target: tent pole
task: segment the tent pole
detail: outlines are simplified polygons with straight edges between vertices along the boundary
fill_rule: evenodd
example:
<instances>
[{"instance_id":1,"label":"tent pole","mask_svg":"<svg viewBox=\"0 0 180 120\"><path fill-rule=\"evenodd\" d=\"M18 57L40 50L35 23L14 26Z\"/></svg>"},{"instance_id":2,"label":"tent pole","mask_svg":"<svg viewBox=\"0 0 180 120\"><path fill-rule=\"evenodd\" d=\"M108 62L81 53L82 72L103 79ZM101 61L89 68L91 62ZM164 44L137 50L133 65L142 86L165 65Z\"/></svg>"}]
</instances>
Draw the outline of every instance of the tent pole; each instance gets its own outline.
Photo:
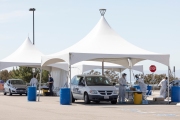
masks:
<instances>
[{"instance_id":1,"label":"tent pole","mask_svg":"<svg viewBox=\"0 0 180 120\"><path fill-rule=\"evenodd\" d=\"M131 70L131 66L129 70L130 70L130 86L132 86L131 77L131 73L132 75Z\"/></svg>"},{"instance_id":2,"label":"tent pole","mask_svg":"<svg viewBox=\"0 0 180 120\"><path fill-rule=\"evenodd\" d=\"M170 68L168 65L168 104L169 102L169 86L170 74L170 70L169 72Z\"/></svg>"},{"instance_id":3,"label":"tent pole","mask_svg":"<svg viewBox=\"0 0 180 120\"><path fill-rule=\"evenodd\" d=\"M72 104L72 100L71 89L71 52L69 55L69 78L70 90L70 104Z\"/></svg>"},{"instance_id":4,"label":"tent pole","mask_svg":"<svg viewBox=\"0 0 180 120\"><path fill-rule=\"evenodd\" d=\"M102 76L104 76L104 60L103 58L102 65Z\"/></svg>"},{"instance_id":5,"label":"tent pole","mask_svg":"<svg viewBox=\"0 0 180 120\"><path fill-rule=\"evenodd\" d=\"M132 86L131 77L131 75L132 63L130 58L128 58L129 65L130 75L130 86Z\"/></svg>"},{"instance_id":6,"label":"tent pole","mask_svg":"<svg viewBox=\"0 0 180 120\"><path fill-rule=\"evenodd\" d=\"M41 91L40 93L41 84L42 74L42 66L40 69L40 75L39 88L39 92L38 99L38 103L40 100L40 95Z\"/></svg>"},{"instance_id":7,"label":"tent pole","mask_svg":"<svg viewBox=\"0 0 180 120\"><path fill-rule=\"evenodd\" d=\"M120 103L120 80L119 81L119 96L118 103ZM121 78L122 74L122 69L120 67L120 74L119 79Z\"/></svg>"},{"instance_id":8,"label":"tent pole","mask_svg":"<svg viewBox=\"0 0 180 120\"><path fill-rule=\"evenodd\" d=\"M122 69L120 67L120 74L119 78L121 78L122 74Z\"/></svg>"}]
</instances>

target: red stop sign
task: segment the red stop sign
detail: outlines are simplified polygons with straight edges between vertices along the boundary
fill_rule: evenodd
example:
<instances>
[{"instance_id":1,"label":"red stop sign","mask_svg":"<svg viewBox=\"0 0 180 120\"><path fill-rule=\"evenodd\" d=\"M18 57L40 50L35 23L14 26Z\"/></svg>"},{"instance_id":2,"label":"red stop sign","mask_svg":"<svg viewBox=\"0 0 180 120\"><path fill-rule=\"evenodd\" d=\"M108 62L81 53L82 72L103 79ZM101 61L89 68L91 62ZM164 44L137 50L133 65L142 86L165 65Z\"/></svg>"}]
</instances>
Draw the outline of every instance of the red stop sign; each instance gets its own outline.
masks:
<instances>
[{"instance_id":1,"label":"red stop sign","mask_svg":"<svg viewBox=\"0 0 180 120\"><path fill-rule=\"evenodd\" d=\"M151 72L155 72L156 70L156 66L155 65L151 65L149 68L149 69Z\"/></svg>"}]
</instances>

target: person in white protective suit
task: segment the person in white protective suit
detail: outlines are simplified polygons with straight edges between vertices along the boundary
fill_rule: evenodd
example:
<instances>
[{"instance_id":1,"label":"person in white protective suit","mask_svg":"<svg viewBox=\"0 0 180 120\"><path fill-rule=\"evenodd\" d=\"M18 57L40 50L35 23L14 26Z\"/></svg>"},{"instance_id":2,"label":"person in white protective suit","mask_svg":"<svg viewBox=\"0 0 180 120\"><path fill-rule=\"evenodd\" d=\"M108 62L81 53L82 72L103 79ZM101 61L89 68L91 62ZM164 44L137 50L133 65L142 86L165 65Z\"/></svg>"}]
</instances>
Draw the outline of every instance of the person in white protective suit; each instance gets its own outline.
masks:
<instances>
[{"instance_id":1,"label":"person in white protective suit","mask_svg":"<svg viewBox=\"0 0 180 120\"><path fill-rule=\"evenodd\" d=\"M119 80L119 86L120 84L119 91L119 100L121 103L125 103L125 93L127 84L126 79L126 75L128 74L124 73L123 73L121 78Z\"/></svg>"},{"instance_id":2,"label":"person in white protective suit","mask_svg":"<svg viewBox=\"0 0 180 120\"><path fill-rule=\"evenodd\" d=\"M166 78L162 80L158 85L159 86L161 86L160 92L160 96L164 98L166 98L166 93L167 85L167 81L168 77L164 77Z\"/></svg>"},{"instance_id":3,"label":"person in white protective suit","mask_svg":"<svg viewBox=\"0 0 180 120\"><path fill-rule=\"evenodd\" d=\"M147 85L145 84L143 79L141 77L140 79L138 75L135 75L136 79L136 80L138 83L140 87L140 91L142 92L143 98L144 100L145 98L145 97L147 90Z\"/></svg>"}]
</instances>

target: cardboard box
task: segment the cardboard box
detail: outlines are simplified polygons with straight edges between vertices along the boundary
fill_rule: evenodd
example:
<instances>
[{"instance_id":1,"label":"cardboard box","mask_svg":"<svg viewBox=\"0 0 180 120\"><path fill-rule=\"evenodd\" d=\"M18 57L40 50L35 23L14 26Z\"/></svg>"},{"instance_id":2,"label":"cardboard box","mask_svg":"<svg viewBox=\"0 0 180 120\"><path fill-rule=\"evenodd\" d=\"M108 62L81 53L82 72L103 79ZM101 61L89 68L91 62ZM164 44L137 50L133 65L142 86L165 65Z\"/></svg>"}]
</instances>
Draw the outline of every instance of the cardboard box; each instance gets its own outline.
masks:
<instances>
[{"instance_id":1,"label":"cardboard box","mask_svg":"<svg viewBox=\"0 0 180 120\"><path fill-rule=\"evenodd\" d=\"M160 97L155 97L154 96L153 101L164 101L164 98Z\"/></svg>"},{"instance_id":2,"label":"cardboard box","mask_svg":"<svg viewBox=\"0 0 180 120\"><path fill-rule=\"evenodd\" d=\"M137 90L133 87L130 87L130 91L135 91Z\"/></svg>"}]
</instances>

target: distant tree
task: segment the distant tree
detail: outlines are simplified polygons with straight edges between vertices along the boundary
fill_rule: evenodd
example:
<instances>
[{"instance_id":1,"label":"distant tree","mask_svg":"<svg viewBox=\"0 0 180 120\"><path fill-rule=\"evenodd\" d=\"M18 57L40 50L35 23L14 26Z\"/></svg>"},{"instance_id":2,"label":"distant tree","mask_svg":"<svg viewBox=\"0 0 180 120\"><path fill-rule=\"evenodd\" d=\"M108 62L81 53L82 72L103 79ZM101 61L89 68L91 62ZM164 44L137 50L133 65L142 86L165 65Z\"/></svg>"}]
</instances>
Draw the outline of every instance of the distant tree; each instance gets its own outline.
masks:
<instances>
[{"instance_id":1,"label":"distant tree","mask_svg":"<svg viewBox=\"0 0 180 120\"><path fill-rule=\"evenodd\" d=\"M88 73L86 74L88 75L101 75L101 73L97 71L92 70Z\"/></svg>"},{"instance_id":2,"label":"distant tree","mask_svg":"<svg viewBox=\"0 0 180 120\"><path fill-rule=\"evenodd\" d=\"M14 69L10 71L9 74L10 78L19 79L21 79L27 82L28 84L33 76L32 68L31 67L27 67L21 66L20 67L12 68ZM45 70L43 70L42 73L42 83L45 82L49 81L48 80L48 76L49 72ZM38 80L40 80L40 74L39 76L40 71L36 70L34 74L35 74Z\"/></svg>"},{"instance_id":3,"label":"distant tree","mask_svg":"<svg viewBox=\"0 0 180 120\"><path fill-rule=\"evenodd\" d=\"M104 75L108 78L109 78L112 83L118 83L119 76L118 73L114 72L116 71L110 70L106 70L104 73ZM101 75L101 72L96 71L92 70L88 73L86 74L89 75Z\"/></svg>"},{"instance_id":4,"label":"distant tree","mask_svg":"<svg viewBox=\"0 0 180 120\"><path fill-rule=\"evenodd\" d=\"M106 70L104 73L105 76L110 79L112 83L118 83L119 78L119 74L113 70Z\"/></svg>"},{"instance_id":5,"label":"distant tree","mask_svg":"<svg viewBox=\"0 0 180 120\"><path fill-rule=\"evenodd\" d=\"M45 70L43 70L42 73L42 83L47 83L48 81L49 75L48 77L49 72ZM40 79L40 76L37 78Z\"/></svg>"},{"instance_id":6,"label":"distant tree","mask_svg":"<svg viewBox=\"0 0 180 120\"><path fill-rule=\"evenodd\" d=\"M155 74L154 79L155 80L151 80L153 79L153 75L151 74L146 74L144 77L144 82L147 84L159 84L161 80L165 78L166 76L166 74ZM170 81L178 79L179 78L175 78L172 76L170 76Z\"/></svg>"},{"instance_id":7,"label":"distant tree","mask_svg":"<svg viewBox=\"0 0 180 120\"><path fill-rule=\"evenodd\" d=\"M8 70L2 70L0 73L0 79L5 81L9 79L9 74Z\"/></svg>"}]
</instances>

